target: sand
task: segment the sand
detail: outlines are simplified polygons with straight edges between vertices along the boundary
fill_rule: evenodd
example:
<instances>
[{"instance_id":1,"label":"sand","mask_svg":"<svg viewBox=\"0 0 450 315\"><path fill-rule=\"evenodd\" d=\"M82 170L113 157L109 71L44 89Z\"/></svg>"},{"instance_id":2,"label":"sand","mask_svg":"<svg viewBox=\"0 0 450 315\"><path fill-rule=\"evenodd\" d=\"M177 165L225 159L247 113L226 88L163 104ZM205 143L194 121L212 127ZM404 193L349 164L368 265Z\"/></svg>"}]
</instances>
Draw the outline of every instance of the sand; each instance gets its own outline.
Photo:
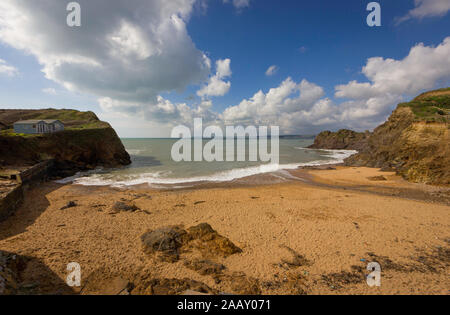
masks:
<instances>
[{"instance_id":1,"label":"sand","mask_svg":"<svg viewBox=\"0 0 450 315\"><path fill-rule=\"evenodd\" d=\"M12 218L0 224L0 250L32 258L37 262L28 264L22 274L22 285L34 284L41 287L41 293L65 293L64 282L68 272L66 268L69 262L78 262L82 269L82 287L73 291L82 294L111 293L116 281L132 282L136 286L147 279L189 279L198 281L220 292L233 293L243 292L229 281L218 282L212 275L201 275L185 266L184 261L190 257L187 253L176 263L163 262L143 253L140 236L147 231L173 225L181 225L186 228L207 222L220 234L242 249L242 253L214 258L215 262L225 265L227 275L238 275L257 285L261 294L450 294L450 236L449 189L408 183L391 173L381 172L375 169L339 167L331 170L292 170L292 175L298 178L287 182L256 186L239 184L207 185L197 189L158 190L141 187L123 189L106 187L91 187L46 183L28 192L23 205ZM373 261L380 263L382 270L380 287L369 287L365 280L367 264ZM115 213L111 208L118 201L133 202L141 211ZM70 201L75 201L77 206L61 210ZM89 279L96 279L97 286L88 285Z\"/></svg>"}]
</instances>

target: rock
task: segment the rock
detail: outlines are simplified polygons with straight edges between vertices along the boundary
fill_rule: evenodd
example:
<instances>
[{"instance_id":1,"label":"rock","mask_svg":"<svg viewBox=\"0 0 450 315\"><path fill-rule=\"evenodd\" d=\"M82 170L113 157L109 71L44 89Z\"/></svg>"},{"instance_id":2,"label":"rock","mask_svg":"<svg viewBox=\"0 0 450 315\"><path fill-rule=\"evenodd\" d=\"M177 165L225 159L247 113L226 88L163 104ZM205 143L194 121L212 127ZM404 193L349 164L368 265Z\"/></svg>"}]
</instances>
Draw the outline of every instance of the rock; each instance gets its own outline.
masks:
<instances>
[{"instance_id":1,"label":"rock","mask_svg":"<svg viewBox=\"0 0 450 315\"><path fill-rule=\"evenodd\" d=\"M136 286L131 293L133 295L177 295L182 294L189 290L189 292L197 292L197 294L209 294L216 295L219 293L205 284L201 282L196 281L189 279L152 279Z\"/></svg>"},{"instance_id":2,"label":"rock","mask_svg":"<svg viewBox=\"0 0 450 315\"><path fill-rule=\"evenodd\" d=\"M450 101L450 89L425 93L408 103L400 104L385 123L376 128L368 140L366 147L357 154L345 160L345 164L351 166L363 166L380 168L384 170L393 170L408 181L438 185L450 185L450 115L443 116L436 114L436 108L447 108Z\"/></svg>"},{"instance_id":3,"label":"rock","mask_svg":"<svg viewBox=\"0 0 450 315\"><path fill-rule=\"evenodd\" d=\"M261 295L262 293L260 286L259 280L251 277L247 277L244 273L237 272L230 275L228 274L220 275L215 277L216 283L220 283L222 285L229 286L234 294L243 295Z\"/></svg>"},{"instance_id":4,"label":"rock","mask_svg":"<svg viewBox=\"0 0 450 315\"><path fill-rule=\"evenodd\" d=\"M183 292L179 295L194 296L199 296L210 295L208 294L199 292L191 290L187 290Z\"/></svg>"},{"instance_id":5,"label":"rock","mask_svg":"<svg viewBox=\"0 0 450 315\"><path fill-rule=\"evenodd\" d=\"M65 210L70 208L77 207L77 203L75 201L72 201L68 202L68 204L60 209L61 210Z\"/></svg>"},{"instance_id":6,"label":"rock","mask_svg":"<svg viewBox=\"0 0 450 315\"><path fill-rule=\"evenodd\" d=\"M187 232L178 226L173 226L171 227L166 227L162 228L152 231L150 231L141 236L141 240L143 244L144 252L147 254L152 254L159 253L161 254L159 258L164 261L173 262L178 261L179 257L179 250L183 244L187 241L185 239Z\"/></svg>"},{"instance_id":7,"label":"rock","mask_svg":"<svg viewBox=\"0 0 450 315\"><path fill-rule=\"evenodd\" d=\"M112 210L115 212L134 212L140 210L135 204L126 202L117 202L113 205Z\"/></svg>"},{"instance_id":8,"label":"rock","mask_svg":"<svg viewBox=\"0 0 450 315\"><path fill-rule=\"evenodd\" d=\"M201 275L218 275L222 273L226 268L224 265L212 262L213 261L206 260L202 260L194 259L196 260L189 261L185 261L184 264L186 267L197 272Z\"/></svg>"},{"instance_id":9,"label":"rock","mask_svg":"<svg viewBox=\"0 0 450 315\"><path fill-rule=\"evenodd\" d=\"M159 258L164 261L175 262L179 260L180 253L188 251L198 251L205 259L217 257L226 257L243 251L235 245L228 239L218 234L209 224L204 223L197 226L191 227L187 231L178 226L170 226L147 232L141 236L144 252L148 254L159 254Z\"/></svg>"},{"instance_id":10,"label":"rock","mask_svg":"<svg viewBox=\"0 0 450 315\"><path fill-rule=\"evenodd\" d=\"M188 231L189 235L193 242L190 245L195 247L202 252L204 257L211 257L217 256L226 257L243 251L239 248L228 239L218 234L208 223L203 223L196 226L189 228Z\"/></svg>"},{"instance_id":11,"label":"rock","mask_svg":"<svg viewBox=\"0 0 450 315\"><path fill-rule=\"evenodd\" d=\"M343 129L337 132L325 131L320 133L315 139L314 144L308 147L314 149L324 149L347 150L355 150L360 151L367 145L367 141L370 135L370 132L360 133L351 130Z\"/></svg>"}]
</instances>

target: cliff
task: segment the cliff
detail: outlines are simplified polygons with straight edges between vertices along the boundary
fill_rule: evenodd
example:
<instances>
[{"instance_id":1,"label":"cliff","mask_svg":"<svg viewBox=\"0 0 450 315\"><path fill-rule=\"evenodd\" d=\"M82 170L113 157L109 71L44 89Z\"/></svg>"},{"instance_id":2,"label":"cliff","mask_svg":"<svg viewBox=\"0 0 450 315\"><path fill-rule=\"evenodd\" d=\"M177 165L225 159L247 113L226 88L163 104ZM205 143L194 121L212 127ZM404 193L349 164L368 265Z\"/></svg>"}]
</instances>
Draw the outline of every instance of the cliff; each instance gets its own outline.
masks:
<instances>
[{"instance_id":1,"label":"cliff","mask_svg":"<svg viewBox=\"0 0 450 315\"><path fill-rule=\"evenodd\" d=\"M440 185L450 185L450 88L447 88L422 94L410 102L401 104L392 114L387 122L375 129L368 139L367 144L361 149L359 153L347 159L344 164L354 166L364 166L395 170L399 174L409 181Z\"/></svg>"},{"instance_id":2,"label":"cliff","mask_svg":"<svg viewBox=\"0 0 450 315\"><path fill-rule=\"evenodd\" d=\"M107 123L100 121L93 112L82 112L71 110L61 110L48 109L44 110L0 110L0 121L7 129L0 131L0 165L29 165L37 163L43 160L55 159L55 170L59 176L68 176L79 170L88 170L99 166L108 167L116 167L130 164L130 158L123 145L113 128ZM60 119L65 125L66 131L51 134L39 135L31 135L17 134L11 129L14 122L26 119Z\"/></svg>"},{"instance_id":3,"label":"cliff","mask_svg":"<svg viewBox=\"0 0 450 315\"><path fill-rule=\"evenodd\" d=\"M348 150L356 150L360 151L367 145L367 141L370 135L369 131L365 133L359 133L351 130L343 129L337 132L325 131L320 133L315 139L314 144L308 147L314 149L325 149Z\"/></svg>"}]
</instances>

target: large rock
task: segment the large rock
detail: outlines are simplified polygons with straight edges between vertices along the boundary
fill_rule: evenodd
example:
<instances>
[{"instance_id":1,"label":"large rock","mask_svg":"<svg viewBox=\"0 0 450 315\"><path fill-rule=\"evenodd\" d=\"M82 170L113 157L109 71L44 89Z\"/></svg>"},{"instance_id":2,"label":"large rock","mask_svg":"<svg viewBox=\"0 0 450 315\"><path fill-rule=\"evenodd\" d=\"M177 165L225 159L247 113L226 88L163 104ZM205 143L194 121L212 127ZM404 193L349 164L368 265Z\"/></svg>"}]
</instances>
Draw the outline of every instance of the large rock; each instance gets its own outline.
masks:
<instances>
[{"instance_id":1,"label":"large rock","mask_svg":"<svg viewBox=\"0 0 450 315\"><path fill-rule=\"evenodd\" d=\"M204 257L212 257L216 256L227 257L234 254L242 252L243 251L239 248L227 238L220 235L207 223L203 223L196 226L189 228L188 231L191 241L188 246L194 247L201 251Z\"/></svg>"},{"instance_id":2,"label":"large rock","mask_svg":"<svg viewBox=\"0 0 450 315\"><path fill-rule=\"evenodd\" d=\"M359 151L363 149L367 144L367 140L370 135L370 132L360 133L351 130L343 129L337 132L325 131L320 133L315 139L314 144L308 147L314 149L324 149L347 150L355 150Z\"/></svg>"},{"instance_id":3,"label":"large rock","mask_svg":"<svg viewBox=\"0 0 450 315\"><path fill-rule=\"evenodd\" d=\"M173 262L178 261L180 248L186 243L186 231L178 226L173 226L169 227L164 227L153 231L149 231L141 236L143 246L145 254L160 254L159 258L164 261Z\"/></svg>"},{"instance_id":4,"label":"large rock","mask_svg":"<svg viewBox=\"0 0 450 315\"><path fill-rule=\"evenodd\" d=\"M198 251L204 258L227 257L234 254L242 252L242 250L232 243L229 239L218 234L209 224L204 223L197 226L191 227L187 231L178 226L172 226L160 228L152 231L147 232L141 236L144 252L148 254L157 254L160 259L164 261L174 262L179 260L180 253L188 251Z\"/></svg>"}]
</instances>

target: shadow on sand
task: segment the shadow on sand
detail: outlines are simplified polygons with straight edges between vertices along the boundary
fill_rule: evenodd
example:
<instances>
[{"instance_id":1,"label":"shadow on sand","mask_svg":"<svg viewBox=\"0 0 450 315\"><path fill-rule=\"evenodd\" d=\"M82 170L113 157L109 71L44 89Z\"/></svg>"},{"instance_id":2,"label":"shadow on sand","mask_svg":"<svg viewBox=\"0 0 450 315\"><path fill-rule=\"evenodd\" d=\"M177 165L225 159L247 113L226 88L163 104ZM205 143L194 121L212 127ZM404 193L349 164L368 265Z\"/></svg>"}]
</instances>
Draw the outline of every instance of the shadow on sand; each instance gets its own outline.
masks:
<instances>
[{"instance_id":1,"label":"shadow on sand","mask_svg":"<svg viewBox=\"0 0 450 315\"><path fill-rule=\"evenodd\" d=\"M62 187L62 185L53 183L45 183L34 187L31 189L25 190L24 195L24 200L15 212L8 218L2 222L0 222L0 240L3 240L25 232L28 227L32 225L49 206L50 204L46 196L52 192Z\"/></svg>"},{"instance_id":2,"label":"shadow on sand","mask_svg":"<svg viewBox=\"0 0 450 315\"><path fill-rule=\"evenodd\" d=\"M3 272L3 286L3 290L0 294L9 295L72 295L76 293L73 290L40 260L34 257L22 256L12 253L0 250L0 276Z\"/></svg>"}]
</instances>

